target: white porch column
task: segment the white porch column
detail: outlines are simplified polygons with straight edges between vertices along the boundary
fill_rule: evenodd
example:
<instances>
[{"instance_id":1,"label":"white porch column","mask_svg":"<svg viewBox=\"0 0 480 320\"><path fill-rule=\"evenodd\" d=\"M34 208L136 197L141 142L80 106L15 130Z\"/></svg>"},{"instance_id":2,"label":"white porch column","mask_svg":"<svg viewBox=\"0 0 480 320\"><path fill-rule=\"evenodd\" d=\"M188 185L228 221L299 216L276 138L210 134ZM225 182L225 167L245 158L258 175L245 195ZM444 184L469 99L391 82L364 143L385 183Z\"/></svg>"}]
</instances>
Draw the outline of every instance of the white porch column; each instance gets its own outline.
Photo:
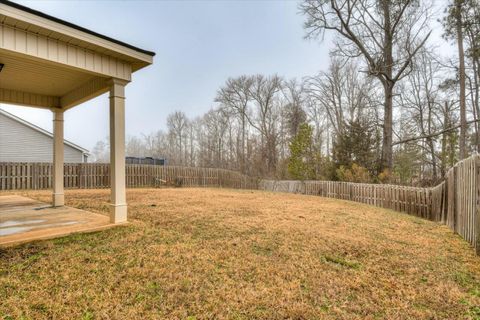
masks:
<instances>
[{"instance_id":1,"label":"white porch column","mask_svg":"<svg viewBox=\"0 0 480 320\"><path fill-rule=\"evenodd\" d=\"M116 79L112 79L110 86L110 150L111 196L110 221L113 223L121 223L127 221L126 186L125 188L125 91L126 81Z\"/></svg>"},{"instance_id":2,"label":"white porch column","mask_svg":"<svg viewBox=\"0 0 480 320\"><path fill-rule=\"evenodd\" d=\"M64 114L62 109L57 111L53 111L53 179L53 207L64 206Z\"/></svg>"}]
</instances>

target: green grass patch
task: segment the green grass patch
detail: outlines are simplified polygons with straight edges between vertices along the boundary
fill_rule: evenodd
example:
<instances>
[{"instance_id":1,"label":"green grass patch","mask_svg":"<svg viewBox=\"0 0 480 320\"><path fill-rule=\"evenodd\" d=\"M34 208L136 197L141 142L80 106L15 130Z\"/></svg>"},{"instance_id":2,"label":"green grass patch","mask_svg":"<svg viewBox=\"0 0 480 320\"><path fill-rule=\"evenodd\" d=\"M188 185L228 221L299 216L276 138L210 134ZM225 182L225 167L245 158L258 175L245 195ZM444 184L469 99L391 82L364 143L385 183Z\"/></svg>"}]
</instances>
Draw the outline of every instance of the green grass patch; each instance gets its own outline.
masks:
<instances>
[{"instance_id":1,"label":"green grass patch","mask_svg":"<svg viewBox=\"0 0 480 320\"><path fill-rule=\"evenodd\" d=\"M348 260L342 257L329 255L324 255L323 257L326 262L332 263L338 265L351 269L360 269L361 265L359 262Z\"/></svg>"}]
</instances>

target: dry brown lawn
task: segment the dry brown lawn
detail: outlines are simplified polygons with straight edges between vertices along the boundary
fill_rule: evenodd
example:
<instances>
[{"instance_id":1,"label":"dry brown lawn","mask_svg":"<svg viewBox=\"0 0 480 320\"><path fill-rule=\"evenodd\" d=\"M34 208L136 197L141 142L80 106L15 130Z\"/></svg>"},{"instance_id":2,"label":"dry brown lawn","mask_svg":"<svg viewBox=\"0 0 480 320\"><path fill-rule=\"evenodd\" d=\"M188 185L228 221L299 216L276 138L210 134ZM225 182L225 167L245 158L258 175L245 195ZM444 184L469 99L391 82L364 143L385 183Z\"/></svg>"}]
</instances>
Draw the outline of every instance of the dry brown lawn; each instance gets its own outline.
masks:
<instances>
[{"instance_id":1,"label":"dry brown lawn","mask_svg":"<svg viewBox=\"0 0 480 320\"><path fill-rule=\"evenodd\" d=\"M91 234L75 235L59 239L38 242L0 251L0 315L5 319L375 319L480 319L480 260L466 242L441 225L391 211L351 202L308 196L250 191L207 189L136 189L128 191L131 225ZM66 192L67 205L107 214L109 190L76 190ZM25 192L24 194L43 201L50 201L50 192Z\"/></svg>"}]
</instances>

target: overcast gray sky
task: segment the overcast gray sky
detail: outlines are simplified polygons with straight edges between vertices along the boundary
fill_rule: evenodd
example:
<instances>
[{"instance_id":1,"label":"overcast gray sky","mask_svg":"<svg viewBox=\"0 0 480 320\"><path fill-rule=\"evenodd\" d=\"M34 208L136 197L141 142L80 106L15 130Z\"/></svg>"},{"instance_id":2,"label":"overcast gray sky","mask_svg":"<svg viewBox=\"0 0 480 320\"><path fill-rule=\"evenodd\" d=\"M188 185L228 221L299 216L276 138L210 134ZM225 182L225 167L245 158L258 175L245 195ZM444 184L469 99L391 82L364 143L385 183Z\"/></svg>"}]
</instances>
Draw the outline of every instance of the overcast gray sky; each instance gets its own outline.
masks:
<instances>
[{"instance_id":1,"label":"overcast gray sky","mask_svg":"<svg viewBox=\"0 0 480 320\"><path fill-rule=\"evenodd\" d=\"M201 115L213 106L213 101L216 91L228 77L256 73L271 74L275 73L289 78L311 75L328 66L329 40L322 43L304 40L303 17L298 14L297 1L37 1L16 1L16 2L142 48L156 52L153 65L134 74L132 83L127 86L127 135L138 135L164 129L167 115L175 110L181 110L191 117ZM90 150L96 142L108 136L108 98L105 95L70 110L65 115L65 138ZM51 115L49 111L23 107L1 105L2 108L46 129L51 130Z\"/></svg>"}]
</instances>

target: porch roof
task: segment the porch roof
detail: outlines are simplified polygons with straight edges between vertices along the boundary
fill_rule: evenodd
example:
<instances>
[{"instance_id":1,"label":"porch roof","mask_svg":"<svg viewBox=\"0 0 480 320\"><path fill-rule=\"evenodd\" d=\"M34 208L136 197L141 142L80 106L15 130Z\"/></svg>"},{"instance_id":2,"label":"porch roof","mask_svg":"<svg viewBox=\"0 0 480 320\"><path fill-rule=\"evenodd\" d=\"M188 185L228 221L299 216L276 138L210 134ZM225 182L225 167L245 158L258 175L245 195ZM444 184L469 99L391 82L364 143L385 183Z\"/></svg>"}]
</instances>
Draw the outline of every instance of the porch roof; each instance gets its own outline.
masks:
<instances>
[{"instance_id":1,"label":"porch roof","mask_svg":"<svg viewBox=\"0 0 480 320\"><path fill-rule=\"evenodd\" d=\"M127 82L131 81L131 74L153 63L154 52L145 50L29 8L6 0L0 0L0 64L4 64L0 74L0 102L46 108L67 109L108 91L110 79L116 79Z\"/></svg>"}]
</instances>

